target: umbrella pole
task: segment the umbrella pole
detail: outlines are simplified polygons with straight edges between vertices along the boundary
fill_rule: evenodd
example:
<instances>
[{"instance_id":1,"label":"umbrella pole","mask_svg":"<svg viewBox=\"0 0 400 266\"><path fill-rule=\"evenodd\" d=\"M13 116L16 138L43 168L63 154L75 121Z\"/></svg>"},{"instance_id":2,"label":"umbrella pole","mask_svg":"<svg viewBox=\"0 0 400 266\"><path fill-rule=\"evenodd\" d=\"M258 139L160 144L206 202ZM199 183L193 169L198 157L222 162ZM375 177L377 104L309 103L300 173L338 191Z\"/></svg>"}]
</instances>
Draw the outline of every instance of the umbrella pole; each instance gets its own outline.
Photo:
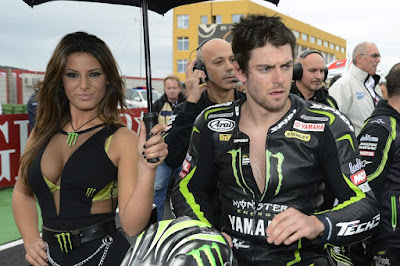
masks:
<instances>
[{"instance_id":1,"label":"umbrella pole","mask_svg":"<svg viewBox=\"0 0 400 266\"><path fill-rule=\"evenodd\" d=\"M142 9L143 21L144 43L145 56L146 74L147 98L148 112L143 114L143 120L145 124L146 128L146 138L148 139L151 137L150 132L153 127L157 124L158 120L158 114L152 111L152 91L151 74L150 51L149 37L148 16L148 4L147 0L142 0ZM155 163L159 161L159 158L146 159L151 163Z\"/></svg>"},{"instance_id":2,"label":"umbrella pole","mask_svg":"<svg viewBox=\"0 0 400 266\"><path fill-rule=\"evenodd\" d=\"M152 112L152 87L151 72L150 51L149 35L148 18L148 1L146 0L142 0L142 13L143 21L144 43L145 59L146 73L146 82L147 90L148 112Z\"/></svg>"}]
</instances>

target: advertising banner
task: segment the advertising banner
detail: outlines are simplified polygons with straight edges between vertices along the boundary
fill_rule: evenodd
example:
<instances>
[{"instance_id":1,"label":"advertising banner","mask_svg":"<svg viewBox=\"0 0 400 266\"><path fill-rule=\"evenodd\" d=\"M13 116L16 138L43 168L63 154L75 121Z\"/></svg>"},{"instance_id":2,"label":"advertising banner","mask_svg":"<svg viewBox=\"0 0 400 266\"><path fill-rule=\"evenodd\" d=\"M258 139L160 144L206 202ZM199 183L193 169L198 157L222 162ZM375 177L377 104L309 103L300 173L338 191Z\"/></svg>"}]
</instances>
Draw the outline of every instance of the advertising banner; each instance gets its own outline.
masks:
<instances>
[{"instance_id":1,"label":"advertising banner","mask_svg":"<svg viewBox=\"0 0 400 266\"><path fill-rule=\"evenodd\" d=\"M198 44L200 44L204 41L208 39L215 38L220 38L226 40L227 42L231 42L232 40L231 32L230 31L233 26L233 24L200 24L198 27Z\"/></svg>"}]
</instances>

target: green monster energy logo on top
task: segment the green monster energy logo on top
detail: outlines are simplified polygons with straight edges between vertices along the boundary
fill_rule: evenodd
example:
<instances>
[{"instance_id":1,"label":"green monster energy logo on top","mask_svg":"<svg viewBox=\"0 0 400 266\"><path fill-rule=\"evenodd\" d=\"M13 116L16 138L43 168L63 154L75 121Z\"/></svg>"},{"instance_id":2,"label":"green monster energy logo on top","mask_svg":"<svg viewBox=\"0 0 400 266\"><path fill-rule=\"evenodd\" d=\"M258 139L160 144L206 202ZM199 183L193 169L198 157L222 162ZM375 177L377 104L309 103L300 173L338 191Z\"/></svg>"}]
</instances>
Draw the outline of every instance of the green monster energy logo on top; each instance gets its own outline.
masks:
<instances>
[{"instance_id":1,"label":"green monster energy logo on top","mask_svg":"<svg viewBox=\"0 0 400 266\"><path fill-rule=\"evenodd\" d=\"M56 234L55 237L56 237L58 242L60 246L61 251L65 253L68 253L68 250L72 250L72 244L69 231L68 233L64 233Z\"/></svg>"},{"instance_id":2,"label":"green monster energy logo on top","mask_svg":"<svg viewBox=\"0 0 400 266\"><path fill-rule=\"evenodd\" d=\"M204 253L208 259L211 266L217 266L215 258L212 253L212 249L213 250L217 253L220 264L220 266L224 264L221 253L220 249L217 243L213 242L211 246L209 245L204 245L200 248L191 250L187 255L189 256L193 256L194 260L195 259L198 266L204 266L204 264L201 258L201 253L204 252Z\"/></svg>"},{"instance_id":3,"label":"green monster energy logo on top","mask_svg":"<svg viewBox=\"0 0 400 266\"><path fill-rule=\"evenodd\" d=\"M66 134L68 135L68 136L66 144L69 148L70 147L74 145L75 145L78 135L79 134L74 132L70 132Z\"/></svg>"},{"instance_id":4,"label":"green monster energy logo on top","mask_svg":"<svg viewBox=\"0 0 400 266\"><path fill-rule=\"evenodd\" d=\"M96 190L95 188L88 188L86 192L86 197L89 197L87 198L92 197L93 197L94 193Z\"/></svg>"}]
</instances>

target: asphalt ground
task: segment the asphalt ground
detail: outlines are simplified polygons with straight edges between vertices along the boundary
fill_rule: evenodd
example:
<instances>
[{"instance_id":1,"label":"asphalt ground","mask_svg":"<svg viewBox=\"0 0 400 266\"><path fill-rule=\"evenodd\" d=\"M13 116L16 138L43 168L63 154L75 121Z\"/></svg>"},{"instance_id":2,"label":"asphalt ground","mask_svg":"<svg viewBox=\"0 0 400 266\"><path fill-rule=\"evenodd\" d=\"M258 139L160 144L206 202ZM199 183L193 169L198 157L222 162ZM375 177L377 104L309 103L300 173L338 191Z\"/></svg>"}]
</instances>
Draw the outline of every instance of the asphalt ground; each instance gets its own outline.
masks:
<instances>
[{"instance_id":1,"label":"asphalt ground","mask_svg":"<svg viewBox=\"0 0 400 266\"><path fill-rule=\"evenodd\" d=\"M24 248L22 244L21 236L15 223L12 212L11 201L13 187L2 189L0 191L0 266L11 265L28 265L25 260L25 252Z\"/></svg>"}]
</instances>

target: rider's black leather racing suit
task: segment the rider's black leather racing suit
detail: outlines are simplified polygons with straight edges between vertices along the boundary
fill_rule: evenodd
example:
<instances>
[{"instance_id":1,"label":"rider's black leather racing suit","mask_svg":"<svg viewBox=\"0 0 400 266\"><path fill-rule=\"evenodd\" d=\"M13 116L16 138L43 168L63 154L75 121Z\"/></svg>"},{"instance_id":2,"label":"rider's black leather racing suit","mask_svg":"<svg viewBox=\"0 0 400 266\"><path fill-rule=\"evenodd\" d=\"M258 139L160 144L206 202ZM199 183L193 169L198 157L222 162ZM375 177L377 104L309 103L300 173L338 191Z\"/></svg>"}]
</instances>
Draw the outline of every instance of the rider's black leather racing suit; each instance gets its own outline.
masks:
<instances>
[{"instance_id":1,"label":"rider's black leather racing suit","mask_svg":"<svg viewBox=\"0 0 400 266\"><path fill-rule=\"evenodd\" d=\"M199 115L193 127L190 145L180 174L181 180L175 184L172 200L174 215L179 216L187 215L210 224L232 236L235 256L243 265L299 265L316 262L324 244L328 243L339 246L363 240L370 236L372 229L378 225L380 218L375 198L368 184L363 163L360 159L358 148L352 125L340 112L330 107L303 100L294 95L290 95L291 107L284 117L268 130L265 147L266 171L264 192L259 190L252 173L249 149L250 138L238 129L241 106L246 99L241 99L233 103L216 105L206 109ZM309 215L314 214L325 226L324 233L313 240L302 239L288 246L269 244L266 240L266 229L273 216L291 207ZM330 190L339 203L335 208L322 211L324 190Z\"/></svg>"}]
</instances>

